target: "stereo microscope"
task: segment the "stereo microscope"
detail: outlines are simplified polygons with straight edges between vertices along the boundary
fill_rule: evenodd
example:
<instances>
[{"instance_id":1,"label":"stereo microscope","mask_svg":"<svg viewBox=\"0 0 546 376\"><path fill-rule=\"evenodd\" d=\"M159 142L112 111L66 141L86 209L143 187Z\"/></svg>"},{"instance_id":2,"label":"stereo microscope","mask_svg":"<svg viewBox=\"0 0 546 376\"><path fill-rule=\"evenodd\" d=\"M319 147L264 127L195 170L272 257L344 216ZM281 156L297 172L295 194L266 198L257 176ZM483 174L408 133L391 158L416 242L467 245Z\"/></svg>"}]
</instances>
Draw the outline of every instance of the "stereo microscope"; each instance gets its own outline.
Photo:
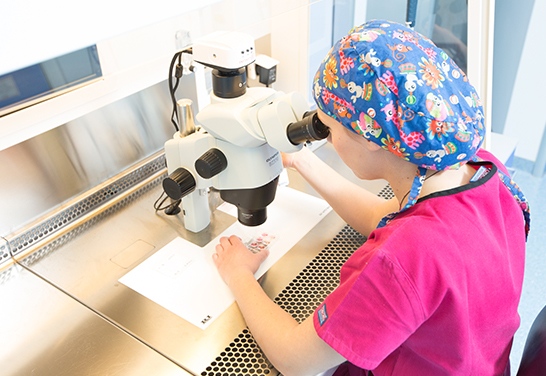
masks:
<instances>
[{"instance_id":1,"label":"stereo microscope","mask_svg":"<svg viewBox=\"0 0 546 376\"><path fill-rule=\"evenodd\" d=\"M210 103L196 114L197 126L193 133L187 134L181 130L165 143L165 151L168 175L163 182L164 191L173 200L181 200L185 229L198 233L210 224L209 189L217 190L223 200L236 206L240 223L249 226L256 226L265 222L267 217L266 207L274 200L279 176L283 169L280 152L294 152L300 150L303 143L326 138L329 132L327 127L322 124L314 111L310 111L306 100L298 93L286 94L268 87L247 87L247 69L255 60L254 40L246 34L235 32L219 32L197 41L190 47L193 61L212 68L212 91L210 95Z\"/></svg>"}]
</instances>

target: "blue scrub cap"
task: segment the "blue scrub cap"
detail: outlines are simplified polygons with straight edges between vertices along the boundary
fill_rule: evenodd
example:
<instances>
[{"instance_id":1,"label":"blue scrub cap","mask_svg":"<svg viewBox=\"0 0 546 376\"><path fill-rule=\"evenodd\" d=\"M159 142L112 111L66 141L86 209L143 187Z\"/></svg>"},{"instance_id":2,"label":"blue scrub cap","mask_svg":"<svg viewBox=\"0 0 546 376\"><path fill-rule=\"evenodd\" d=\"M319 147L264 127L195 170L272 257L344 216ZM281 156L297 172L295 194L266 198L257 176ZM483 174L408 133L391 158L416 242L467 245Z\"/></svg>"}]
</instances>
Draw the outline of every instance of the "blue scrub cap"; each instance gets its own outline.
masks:
<instances>
[{"instance_id":1,"label":"blue scrub cap","mask_svg":"<svg viewBox=\"0 0 546 376\"><path fill-rule=\"evenodd\" d=\"M375 20L354 28L344 37L334 45L320 65L314 80L314 96L319 108L349 129L400 157L425 169L440 170L460 167L475 155L482 142L485 131L482 105L474 87L470 84L465 74L447 54L426 37L403 25L385 20Z\"/></svg>"},{"instance_id":2,"label":"blue scrub cap","mask_svg":"<svg viewBox=\"0 0 546 376\"><path fill-rule=\"evenodd\" d=\"M354 28L333 46L322 62L315 76L313 89L315 101L321 110L347 128L400 157L418 166L406 204L398 213L393 213L383 218L378 227L384 226L400 212L406 210L415 204L420 194L427 170L455 169L471 160L480 160L476 154L482 142L485 133L483 109L478 95L465 74L448 55L429 39L404 25L384 20L374 20ZM530 214L528 202L514 182L500 171L499 176L521 206L525 219L527 236L530 226Z\"/></svg>"}]
</instances>

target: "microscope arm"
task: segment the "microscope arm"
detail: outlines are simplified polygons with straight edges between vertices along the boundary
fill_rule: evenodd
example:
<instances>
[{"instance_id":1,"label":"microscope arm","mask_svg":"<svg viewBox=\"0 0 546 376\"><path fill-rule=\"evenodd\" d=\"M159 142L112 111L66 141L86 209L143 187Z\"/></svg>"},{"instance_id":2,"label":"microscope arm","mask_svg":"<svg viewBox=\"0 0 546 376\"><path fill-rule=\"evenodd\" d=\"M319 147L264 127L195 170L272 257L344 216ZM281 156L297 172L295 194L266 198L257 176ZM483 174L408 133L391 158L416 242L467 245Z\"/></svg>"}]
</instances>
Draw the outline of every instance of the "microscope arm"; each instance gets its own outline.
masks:
<instances>
[{"instance_id":1,"label":"microscope arm","mask_svg":"<svg viewBox=\"0 0 546 376\"><path fill-rule=\"evenodd\" d=\"M294 152L299 150L303 147L301 143L296 144L291 141L288 136L288 127L293 124L301 120L309 109L305 99L299 93L295 93L283 94L278 97L270 104L261 108L258 113L258 120L264 136L268 144L274 148L282 152Z\"/></svg>"}]
</instances>

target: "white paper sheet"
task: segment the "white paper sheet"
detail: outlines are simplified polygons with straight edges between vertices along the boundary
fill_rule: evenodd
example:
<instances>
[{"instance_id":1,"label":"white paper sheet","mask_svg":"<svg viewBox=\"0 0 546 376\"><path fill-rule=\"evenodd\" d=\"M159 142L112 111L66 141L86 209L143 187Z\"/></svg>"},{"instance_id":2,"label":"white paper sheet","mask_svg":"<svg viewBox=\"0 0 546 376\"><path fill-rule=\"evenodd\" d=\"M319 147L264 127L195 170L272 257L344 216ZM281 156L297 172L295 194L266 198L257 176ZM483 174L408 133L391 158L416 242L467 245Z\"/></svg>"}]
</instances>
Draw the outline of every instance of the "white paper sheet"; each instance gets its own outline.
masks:
<instances>
[{"instance_id":1,"label":"white paper sheet","mask_svg":"<svg viewBox=\"0 0 546 376\"><path fill-rule=\"evenodd\" d=\"M326 201L287 187L279 187L274 201L267 209L268 219L263 225L255 227L247 227L236 222L205 246L201 248L182 238L175 239L118 280L130 288L200 328L204 329L223 313L234 301L234 297L219 275L212 261L212 256L221 236L238 235L245 243L266 233L272 239L268 246L270 254L256 273L256 278L260 277L318 223L331 209ZM223 204L219 209L236 217L236 208L229 204Z\"/></svg>"}]
</instances>

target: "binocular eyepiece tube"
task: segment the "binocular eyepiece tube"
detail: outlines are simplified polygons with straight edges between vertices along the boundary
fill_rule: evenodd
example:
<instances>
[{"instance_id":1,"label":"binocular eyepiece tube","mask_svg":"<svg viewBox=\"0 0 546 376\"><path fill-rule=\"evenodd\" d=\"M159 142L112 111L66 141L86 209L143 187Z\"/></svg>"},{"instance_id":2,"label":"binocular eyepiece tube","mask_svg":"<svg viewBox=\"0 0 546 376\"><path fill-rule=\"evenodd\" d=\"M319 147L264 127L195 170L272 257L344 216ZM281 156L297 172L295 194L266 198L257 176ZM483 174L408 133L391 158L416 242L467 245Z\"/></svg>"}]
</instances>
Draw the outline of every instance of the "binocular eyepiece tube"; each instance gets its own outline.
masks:
<instances>
[{"instance_id":1,"label":"binocular eyepiece tube","mask_svg":"<svg viewBox=\"0 0 546 376\"><path fill-rule=\"evenodd\" d=\"M329 131L328 127L324 125L318 117L317 110L304 113L303 119L288 125L287 130L287 136L289 141L294 145L298 145L303 142L308 142L325 139L329 135Z\"/></svg>"}]
</instances>

